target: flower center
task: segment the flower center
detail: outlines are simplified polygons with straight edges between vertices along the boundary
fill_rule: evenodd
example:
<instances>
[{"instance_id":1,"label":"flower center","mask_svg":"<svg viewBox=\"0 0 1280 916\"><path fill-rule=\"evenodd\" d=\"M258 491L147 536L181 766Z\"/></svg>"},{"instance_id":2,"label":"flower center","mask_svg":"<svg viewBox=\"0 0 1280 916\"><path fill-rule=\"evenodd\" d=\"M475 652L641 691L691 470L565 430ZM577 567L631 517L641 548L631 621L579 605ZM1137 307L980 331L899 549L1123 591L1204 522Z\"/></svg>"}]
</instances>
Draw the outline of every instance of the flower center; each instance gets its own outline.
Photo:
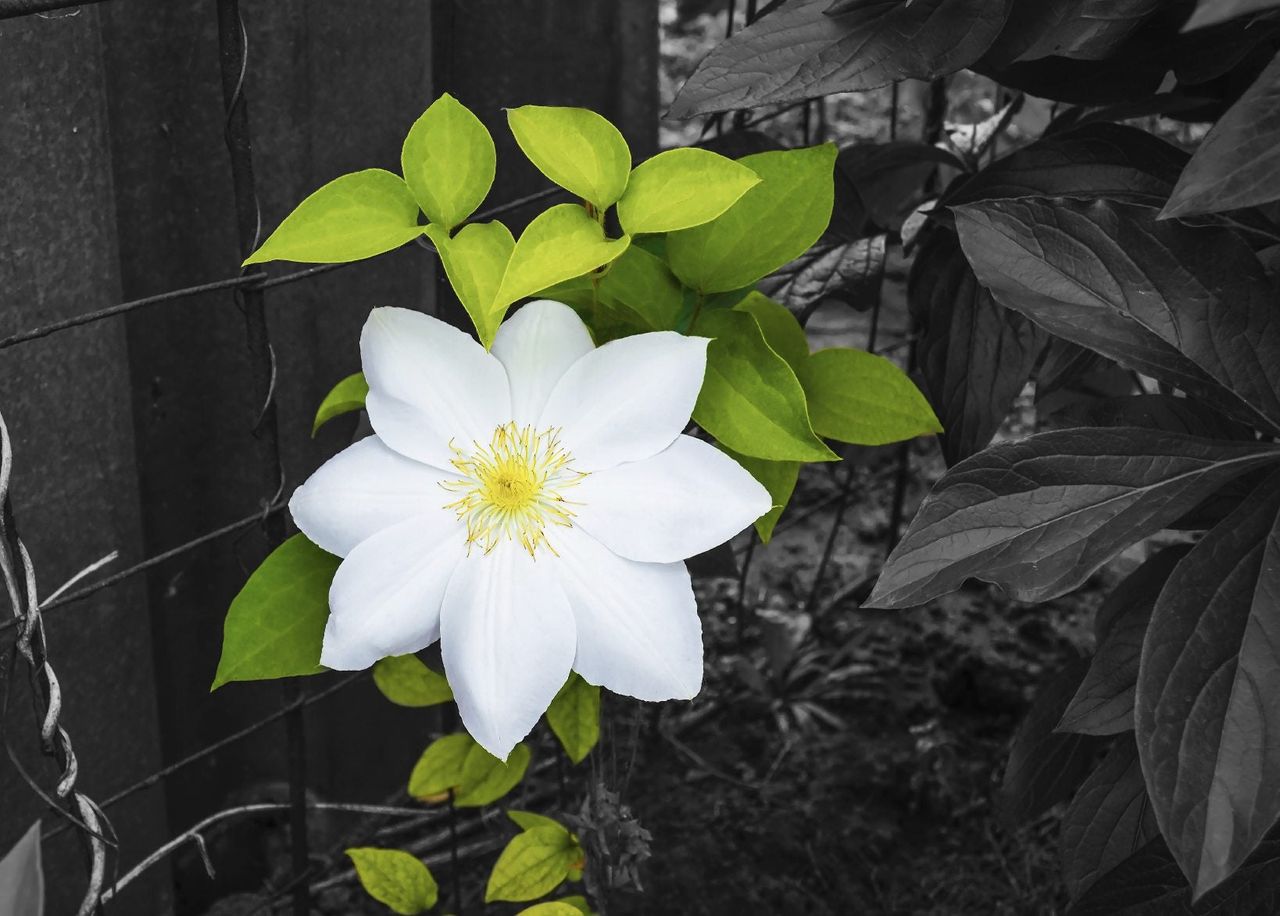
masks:
<instances>
[{"instance_id":1,"label":"flower center","mask_svg":"<svg viewBox=\"0 0 1280 916\"><path fill-rule=\"evenodd\" d=\"M587 474L572 470L572 456L560 446L556 429L535 430L532 426L519 427L513 421L496 428L488 445L475 442L469 453L450 443L455 456L451 463L463 477L441 485L460 497L444 507L453 510L466 524L468 549L475 545L488 554L505 538L520 543L532 556L543 546L555 554L546 537L546 525L572 526L573 513L563 492L580 482Z\"/></svg>"}]
</instances>

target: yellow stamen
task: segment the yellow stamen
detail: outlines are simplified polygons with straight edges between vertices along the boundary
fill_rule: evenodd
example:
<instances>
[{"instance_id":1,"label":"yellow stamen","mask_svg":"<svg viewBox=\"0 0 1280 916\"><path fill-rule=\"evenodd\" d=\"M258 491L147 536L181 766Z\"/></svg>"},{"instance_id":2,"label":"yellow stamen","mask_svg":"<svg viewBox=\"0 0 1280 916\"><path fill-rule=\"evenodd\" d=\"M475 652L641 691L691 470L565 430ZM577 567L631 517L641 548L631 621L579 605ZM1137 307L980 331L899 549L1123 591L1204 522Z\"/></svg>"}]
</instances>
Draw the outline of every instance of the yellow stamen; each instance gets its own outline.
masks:
<instances>
[{"instance_id":1,"label":"yellow stamen","mask_svg":"<svg viewBox=\"0 0 1280 916\"><path fill-rule=\"evenodd\" d=\"M534 430L532 426L519 427L512 421L496 428L487 446L476 442L469 453L450 443L455 456L451 463L463 478L441 484L444 488L461 496L444 507L454 510L466 524L468 549L477 544L487 555L504 538L520 543L532 556L543 545L555 555L544 530L548 524L571 528L574 515L562 492L578 484L587 474L572 470L572 456L560 446L557 429Z\"/></svg>"}]
</instances>

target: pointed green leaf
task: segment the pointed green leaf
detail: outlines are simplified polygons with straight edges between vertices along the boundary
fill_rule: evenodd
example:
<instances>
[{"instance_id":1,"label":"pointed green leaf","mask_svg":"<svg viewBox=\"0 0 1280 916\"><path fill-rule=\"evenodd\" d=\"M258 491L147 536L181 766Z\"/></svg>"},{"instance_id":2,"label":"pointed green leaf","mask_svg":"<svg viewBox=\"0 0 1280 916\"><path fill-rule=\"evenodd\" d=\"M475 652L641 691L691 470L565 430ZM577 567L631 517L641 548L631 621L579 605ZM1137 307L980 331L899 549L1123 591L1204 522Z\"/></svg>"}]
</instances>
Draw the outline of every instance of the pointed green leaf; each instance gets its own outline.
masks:
<instances>
[{"instance_id":1,"label":"pointed green leaf","mask_svg":"<svg viewBox=\"0 0 1280 916\"><path fill-rule=\"evenodd\" d=\"M467 224L451 238L446 231L435 225L426 227L426 233L435 246L453 289L476 327L479 338L486 348L491 345L508 303L498 305L496 301L498 290L516 244L505 224L494 222Z\"/></svg>"},{"instance_id":2,"label":"pointed green leaf","mask_svg":"<svg viewBox=\"0 0 1280 916\"><path fill-rule=\"evenodd\" d=\"M791 311L783 305L756 291L752 291L732 308L738 311L744 311L755 317L769 346L798 373L809 358L809 344L804 329Z\"/></svg>"},{"instance_id":3,"label":"pointed green leaf","mask_svg":"<svg viewBox=\"0 0 1280 916\"><path fill-rule=\"evenodd\" d=\"M369 895L402 916L413 916L431 909L437 902L438 886L426 865L410 853L399 850L364 847L344 850L352 861L361 884Z\"/></svg>"},{"instance_id":4,"label":"pointed green leaf","mask_svg":"<svg viewBox=\"0 0 1280 916\"><path fill-rule=\"evenodd\" d=\"M428 746L415 765L409 778L408 789L410 795L420 799L431 799L462 785L464 777L464 765L470 752L478 747L468 733L456 733L440 737Z\"/></svg>"},{"instance_id":5,"label":"pointed green leaf","mask_svg":"<svg viewBox=\"0 0 1280 916\"><path fill-rule=\"evenodd\" d=\"M889 558L865 607L912 607L961 587L966 579L975 578L1002 586L1015 600L1045 601L1074 589L1125 548L1176 521L1233 480L1280 462L1280 448L1272 444L1213 440L1161 430L1124 427L1063 429L992 446L954 466L939 480Z\"/></svg>"},{"instance_id":6,"label":"pointed green leaf","mask_svg":"<svg viewBox=\"0 0 1280 916\"><path fill-rule=\"evenodd\" d=\"M524 744L519 742L514 748L505 763L499 760L477 744L468 753L463 765L461 789L454 800L457 807L479 807L490 804L508 794L523 778L530 760L530 749Z\"/></svg>"},{"instance_id":7,"label":"pointed green leaf","mask_svg":"<svg viewBox=\"0 0 1280 916\"><path fill-rule=\"evenodd\" d=\"M900 368L887 359L857 349L831 348L812 354L799 374L807 396L814 429L822 436L859 445L882 445L940 432L942 428L924 396Z\"/></svg>"},{"instance_id":8,"label":"pointed green leaf","mask_svg":"<svg viewBox=\"0 0 1280 916\"><path fill-rule=\"evenodd\" d=\"M493 311L498 322L511 303L558 283L578 277L613 261L626 251L629 245L629 238L607 239L602 228L580 205L562 204L550 208L534 219L516 241L496 296Z\"/></svg>"},{"instance_id":9,"label":"pointed green leaf","mask_svg":"<svg viewBox=\"0 0 1280 916\"><path fill-rule=\"evenodd\" d=\"M1273 700L1280 689L1280 615L1280 470L1263 479L1239 508L1211 530L1179 561L1157 599L1143 643L1136 691L1135 728L1138 750L1157 823L1197 897L1226 880L1245 862L1280 818L1280 709Z\"/></svg>"},{"instance_id":10,"label":"pointed green leaf","mask_svg":"<svg viewBox=\"0 0 1280 916\"><path fill-rule=\"evenodd\" d=\"M508 110L508 121L517 142L531 162L551 181L602 210L612 205L624 194L631 168L631 155L626 141L616 127L601 115L587 109L530 105Z\"/></svg>"},{"instance_id":11,"label":"pointed green leaf","mask_svg":"<svg viewBox=\"0 0 1280 916\"><path fill-rule=\"evenodd\" d=\"M631 246L611 264L599 285L599 298L611 307L625 311L625 315L641 329L653 331L675 329L684 302L684 290L663 260L636 246Z\"/></svg>"},{"instance_id":12,"label":"pointed green leaf","mask_svg":"<svg viewBox=\"0 0 1280 916\"><path fill-rule=\"evenodd\" d=\"M1231 19L1257 12L1268 10L1280 5L1279 0L1197 0L1194 12L1182 27L1183 32L1218 25Z\"/></svg>"},{"instance_id":13,"label":"pointed green leaf","mask_svg":"<svg viewBox=\"0 0 1280 916\"><path fill-rule=\"evenodd\" d=\"M619 219L624 231L631 235L676 231L700 225L718 217L760 181L759 176L747 166L705 149L689 147L667 150L651 158L634 169L617 209Z\"/></svg>"},{"instance_id":14,"label":"pointed green leaf","mask_svg":"<svg viewBox=\"0 0 1280 916\"><path fill-rule=\"evenodd\" d=\"M407 707L428 707L449 701L454 697L445 676L432 670L414 655L402 655L382 659L373 666L373 678L376 686L387 699L396 704Z\"/></svg>"},{"instance_id":15,"label":"pointed green leaf","mask_svg":"<svg viewBox=\"0 0 1280 916\"><path fill-rule=\"evenodd\" d=\"M326 423L337 416L363 409L369 389L368 383L361 371L343 379L335 385L325 397L319 407L313 421L312 436Z\"/></svg>"},{"instance_id":16,"label":"pointed green leaf","mask_svg":"<svg viewBox=\"0 0 1280 916\"><path fill-rule=\"evenodd\" d=\"M281 260L303 263L339 263L364 259L395 249L421 235L424 227L418 224L419 207L404 180L391 172L379 169L369 169L339 177L320 188L301 202L254 253L245 261L245 265Z\"/></svg>"},{"instance_id":17,"label":"pointed green leaf","mask_svg":"<svg viewBox=\"0 0 1280 916\"><path fill-rule=\"evenodd\" d=\"M402 147L401 164L405 180L422 210L431 222L450 231L474 212L487 196L495 177L496 153L493 141L487 129L473 113L446 92L431 105L409 130Z\"/></svg>"},{"instance_id":18,"label":"pointed green leaf","mask_svg":"<svg viewBox=\"0 0 1280 916\"><path fill-rule=\"evenodd\" d=\"M582 849L564 830L548 827L538 827L521 833L514 837L500 855L490 875L485 894L485 902L502 901L522 902L535 899L550 892L567 878L569 868L582 858Z\"/></svg>"},{"instance_id":19,"label":"pointed green leaf","mask_svg":"<svg viewBox=\"0 0 1280 916\"><path fill-rule=\"evenodd\" d=\"M1082 678L1085 663L1077 659L1044 681L1014 736L1002 784L995 798L997 811L1006 824L1016 825L1036 818L1053 805L1068 798L1085 777L1096 758L1101 739L1094 736L1058 733L1053 729Z\"/></svg>"},{"instance_id":20,"label":"pointed green leaf","mask_svg":"<svg viewBox=\"0 0 1280 916\"><path fill-rule=\"evenodd\" d=\"M773 509L755 521L755 528L762 542L767 544L770 540L775 526L790 500L795 488L802 462L796 461L773 461L752 457L735 452L721 444L720 448L736 461L767 489L772 499Z\"/></svg>"},{"instance_id":21,"label":"pointed green leaf","mask_svg":"<svg viewBox=\"0 0 1280 916\"><path fill-rule=\"evenodd\" d=\"M600 730L600 688L588 683L575 672L571 672L569 678L553 700L546 713L547 722L574 764L578 764L584 759L599 740Z\"/></svg>"},{"instance_id":22,"label":"pointed green leaf","mask_svg":"<svg viewBox=\"0 0 1280 916\"><path fill-rule=\"evenodd\" d=\"M548 901L520 910L517 916L579 916L590 911L563 901Z\"/></svg>"},{"instance_id":23,"label":"pointed green leaf","mask_svg":"<svg viewBox=\"0 0 1280 916\"><path fill-rule=\"evenodd\" d=\"M1149 559L1110 592L1099 607L1094 620L1098 644L1085 676L1055 729L1060 732L1099 735L1109 735L1132 731L1134 727L1134 704L1142 643L1158 597L1178 561L1186 554L1190 545L1176 545L1164 549Z\"/></svg>"},{"instance_id":24,"label":"pointed green leaf","mask_svg":"<svg viewBox=\"0 0 1280 916\"><path fill-rule=\"evenodd\" d=\"M999 35L1009 15L1010 0L851 0L788 0L716 46L682 87L666 116L682 119L709 112L748 108L844 92L862 92L905 79L932 79L973 65ZM1026 5L1034 9L1047 4L1048 0L1034 0ZM1100 13L1090 19L1108 19Z\"/></svg>"},{"instance_id":25,"label":"pointed green leaf","mask_svg":"<svg viewBox=\"0 0 1280 916\"><path fill-rule=\"evenodd\" d=\"M1070 803L1063 818L1059 840L1063 879L1072 898L1077 898L1091 885L1159 834L1146 790L1132 733L1119 735L1102 762L1084 781Z\"/></svg>"},{"instance_id":26,"label":"pointed green leaf","mask_svg":"<svg viewBox=\"0 0 1280 916\"><path fill-rule=\"evenodd\" d=\"M711 222L668 235L667 252L672 271L688 286L706 293L722 292L748 286L800 256L824 233L831 218L834 195L833 172L837 154L835 145L825 144L815 147L759 153L738 160L761 177L761 182L746 192L733 206Z\"/></svg>"},{"instance_id":27,"label":"pointed green leaf","mask_svg":"<svg viewBox=\"0 0 1280 916\"><path fill-rule=\"evenodd\" d=\"M318 673L324 670L319 662L325 624L329 615L328 590L341 559L320 549L300 533L284 541L254 571L232 603L225 619L222 652L211 690L233 681L270 679Z\"/></svg>"},{"instance_id":28,"label":"pointed green leaf","mask_svg":"<svg viewBox=\"0 0 1280 916\"><path fill-rule=\"evenodd\" d=\"M41 859L41 826L38 819L6 854L0 857L0 913L28 916L44 916L46 899L44 876Z\"/></svg>"},{"instance_id":29,"label":"pointed green leaf","mask_svg":"<svg viewBox=\"0 0 1280 916\"><path fill-rule=\"evenodd\" d=\"M742 454L773 460L810 461L835 460L837 456L814 434L807 411L804 391L790 366L767 345L756 319L748 313L721 309L702 313L692 333L714 338L708 348L706 374L692 418L721 443Z\"/></svg>"},{"instance_id":30,"label":"pointed green leaf","mask_svg":"<svg viewBox=\"0 0 1280 916\"><path fill-rule=\"evenodd\" d=\"M1280 198L1280 139L1280 55L1277 55L1254 83L1217 122L1198 148L1182 174L1162 213L1163 218L1229 210L1260 205Z\"/></svg>"},{"instance_id":31,"label":"pointed green leaf","mask_svg":"<svg viewBox=\"0 0 1280 916\"><path fill-rule=\"evenodd\" d=\"M531 812L511 809L506 812L509 818L524 831L540 827L558 829L568 833L567 829L557 821L549 817Z\"/></svg>"},{"instance_id":32,"label":"pointed green leaf","mask_svg":"<svg viewBox=\"0 0 1280 916\"><path fill-rule=\"evenodd\" d=\"M597 293L593 286L590 276L585 275L554 284L532 295L533 299L550 299L568 305L584 314L589 314L596 303Z\"/></svg>"},{"instance_id":33,"label":"pointed green leaf","mask_svg":"<svg viewBox=\"0 0 1280 916\"><path fill-rule=\"evenodd\" d=\"M1280 430L1280 322L1275 321L1275 288L1244 237L1225 227L1188 225L1176 220L1157 221L1155 208L1101 199L1026 198L968 204L954 211L962 247L977 276L1000 305L1018 311L1052 334L1094 351L1142 374L1150 375L1257 428Z\"/></svg>"},{"instance_id":34,"label":"pointed green leaf","mask_svg":"<svg viewBox=\"0 0 1280 916\"><path fill-rule=\"evenodd\" d=\"M556 902L574 907L579 913L586 914L586 916L593 916L593 912L590 907L586 898L581 895L573 895L575 896L566 897ZM571 875L571 880L574 880Z\"/></svg>"}]
</instances>

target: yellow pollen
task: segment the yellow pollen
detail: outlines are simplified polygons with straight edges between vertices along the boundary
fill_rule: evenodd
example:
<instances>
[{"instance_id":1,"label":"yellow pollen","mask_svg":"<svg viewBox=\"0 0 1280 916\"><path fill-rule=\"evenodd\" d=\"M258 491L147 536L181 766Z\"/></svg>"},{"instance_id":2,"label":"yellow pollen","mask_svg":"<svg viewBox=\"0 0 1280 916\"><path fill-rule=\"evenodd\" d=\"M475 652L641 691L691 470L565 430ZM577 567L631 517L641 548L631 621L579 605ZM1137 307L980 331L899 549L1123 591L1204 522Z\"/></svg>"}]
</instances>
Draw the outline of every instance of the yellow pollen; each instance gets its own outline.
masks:
<instances>
[{"instance_id":1,"label":"yellow pollen","mask_svg":"<svg viewBox=\"0 0 1280 916\"><path fill-rule=\"evenodd\" d=\"M572 456L560 446L557 429L534 430L532 426L519 427L513 421L496 428L488 445L473 442L470 452L450 444L455 455L451 465L462 475L460 479L441 483L444 488L460 497L444 507L454 510L466 526L468 550L477 545L487 555L505 538L520 543L533 557L540 546L556 553L546 538L546 525L572 527L572 502L566 499L563 492L579 483L587 474L572 470Z\"/></svg>"}]
</instances>

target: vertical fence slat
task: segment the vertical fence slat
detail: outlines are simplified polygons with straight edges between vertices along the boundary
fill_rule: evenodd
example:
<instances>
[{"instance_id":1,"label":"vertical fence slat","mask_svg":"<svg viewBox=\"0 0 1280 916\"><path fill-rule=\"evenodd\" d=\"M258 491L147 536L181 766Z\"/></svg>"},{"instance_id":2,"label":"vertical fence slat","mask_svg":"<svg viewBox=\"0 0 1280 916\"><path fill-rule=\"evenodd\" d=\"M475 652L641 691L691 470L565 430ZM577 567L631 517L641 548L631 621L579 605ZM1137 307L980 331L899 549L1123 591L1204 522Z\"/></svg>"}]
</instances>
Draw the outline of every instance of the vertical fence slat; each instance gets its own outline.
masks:
<instances>
[{"instance_id":1,"label":"vertical fence slat","mask_svg":"<svg viewBox=\"0 0 1280 916\"><path fill-rule=\"evenodd\" d=\"M0 20L0 294L0 323L5 333L57 321L120 301L100 26L101 7L87 7L73 17ZM46 595L97 558L119 549L122 563L140 554L139 514L124 333L118 325L71 330L6 351L0 357L0 405L11 432L15 456L11 493L16 517ZM144 590L130 582L68 616L50 615L44 622L63 697L61 716L81 763L78 787L98 800L162 763L153 691L152 652ZM74 914L84 891L84 851L73 830L43 845L47 870L61 879L49 882L49 914ZM0 750L0 850L6 850L38 817L52 830L56 823ZM24 670L18 665L7 734L20 761L46 791L54 789L56 772L41 756ZM110 813L123 835L122 859L134 859L165 834L163 798L135 798ZM161 912L168 904L167 883L160 872L134 888L122 904L132 912ZM0 634L0 654L10 655L16 629ZM0 597L0 619L9 619L8 601Z\"/></svg>"},{"instance_id":2,"label":"vertical fence slat","mask_svg":"<svg viewBox=\"0 0 1280 916\"><path fill-rule=\"evenodd\" d=\"M241 256L246 258L260 243L261 214L254 176L250 120L245 85L248 63L248 37L237 0L217 0L221 74L226 117L225 136L230 158ZM279 494L284 486L275 396L276 362L267 327L264 290L255 286L235 290L244 314L253 390L263 399L254 427L264 492ZM286 763L290 810L290 843L293 886L292 895L294 916L310 916L310 892L304 876L308 869L306 751L303 709L294 707L286 715ZM268 549L276 546L285 538L284 518L278 514L269 514L263 521ZM289 705L301 697L301 688L295 678L282 684L282 701Z\"/></svg>"}]
</instances>

